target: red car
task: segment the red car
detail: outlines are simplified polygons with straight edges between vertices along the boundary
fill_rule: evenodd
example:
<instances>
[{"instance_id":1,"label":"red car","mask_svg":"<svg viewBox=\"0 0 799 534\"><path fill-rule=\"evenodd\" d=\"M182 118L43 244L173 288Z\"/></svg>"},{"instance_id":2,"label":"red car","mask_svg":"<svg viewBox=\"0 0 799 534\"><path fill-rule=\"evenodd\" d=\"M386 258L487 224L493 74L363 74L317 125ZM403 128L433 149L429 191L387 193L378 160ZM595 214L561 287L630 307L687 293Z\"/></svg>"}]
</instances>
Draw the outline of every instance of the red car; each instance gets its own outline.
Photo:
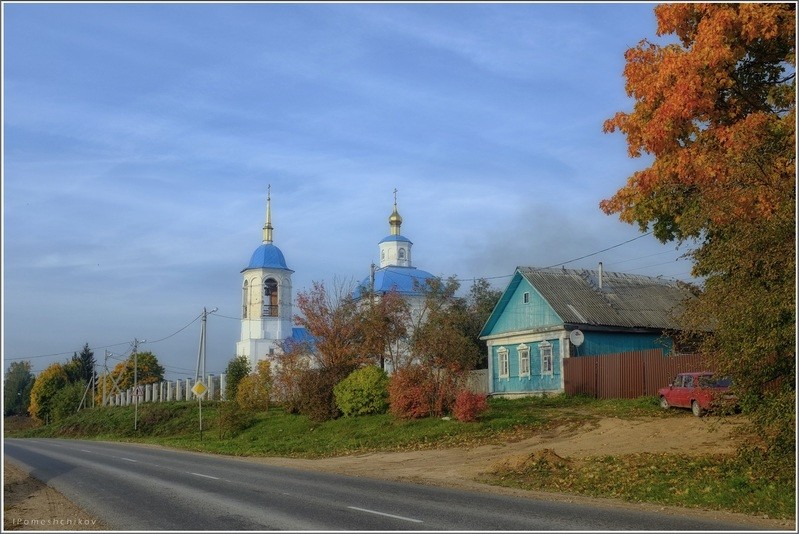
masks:
<instances>
[{"instance_id":1,"label":"red car","mask_svg":"<svg viewBox=\"0 0 799 534\"><path fill-rule=\"evenodd\" d=\"M729 391L731 380L727 377L716 377L713 372L712 371L695 372L679 373L671 385L659 390L660 406L665 409L672 407L690 408L695 416L700 417L704 412L717 408L721 405L735 404L735 398Z\"/></svg>"}]
</instances>

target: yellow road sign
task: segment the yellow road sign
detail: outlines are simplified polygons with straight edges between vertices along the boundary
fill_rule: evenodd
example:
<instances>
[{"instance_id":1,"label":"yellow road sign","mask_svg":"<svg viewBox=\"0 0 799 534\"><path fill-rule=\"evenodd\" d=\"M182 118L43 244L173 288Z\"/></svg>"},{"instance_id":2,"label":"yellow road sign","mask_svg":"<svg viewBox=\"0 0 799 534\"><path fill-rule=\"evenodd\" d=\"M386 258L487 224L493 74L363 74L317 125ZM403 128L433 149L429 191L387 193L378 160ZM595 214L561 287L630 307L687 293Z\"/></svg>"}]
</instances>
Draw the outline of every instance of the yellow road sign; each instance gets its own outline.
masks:
<instances>
[{"instance_id":1,"label":"yellow road sign","mask_svg":"<svg viewBox=\"0 0 799 534\"><path fill-rule=\"evenodd\" d=\"M191 390L196 396L200 397L204 395L208 388L204 385L202 381L197 381L199 382L195 383Z\"/></svg>"}]
</instances>

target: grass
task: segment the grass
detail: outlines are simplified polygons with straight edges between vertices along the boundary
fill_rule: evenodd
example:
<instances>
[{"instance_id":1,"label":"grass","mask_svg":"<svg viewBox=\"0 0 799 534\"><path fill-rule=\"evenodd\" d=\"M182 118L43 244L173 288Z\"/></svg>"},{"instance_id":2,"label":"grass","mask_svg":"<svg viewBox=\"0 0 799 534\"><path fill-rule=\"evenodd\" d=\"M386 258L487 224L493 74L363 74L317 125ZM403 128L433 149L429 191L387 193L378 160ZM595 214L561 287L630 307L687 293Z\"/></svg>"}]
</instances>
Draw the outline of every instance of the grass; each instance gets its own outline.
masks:
<instances>
[{"instance_id":1,"label":"grass","mask_svg":"<svg viewBox=\"0 0 799 534\"><path fill-rule=\"evenodd\" d=\"M232 427L219 424L227 417L221 403L203 403L204 432L200 440L198 406L193 403L143 404L138 409L138 428L134 431L134 411L132 407L95 408L82 411L56 424L31 428L19 422L6 426L6 435L20 437L57 437L146 442L190 450L241 456L278 456L304 458L318 458L365 452L419 450L517 441L563 425L570 427L592 426L602 418L613 417L626 419L686 416L681 411L660 409L655 398L599 400L581 396L555 395L514 399L490 398L488 411L475 423L462 423L452 419L431 418L415 420L398 420L387 414L356 417L319 422L275 408L256 414L239 414ZM640 454L572 460L544 454L532 456L520 464L502 466L482 480L495 485L624 499L630 501L727 510L783 518L795 518L795 483L792 475L765 473L743 457L718 455L695 457L673 454Z\"/></svg>"}]
</instances>

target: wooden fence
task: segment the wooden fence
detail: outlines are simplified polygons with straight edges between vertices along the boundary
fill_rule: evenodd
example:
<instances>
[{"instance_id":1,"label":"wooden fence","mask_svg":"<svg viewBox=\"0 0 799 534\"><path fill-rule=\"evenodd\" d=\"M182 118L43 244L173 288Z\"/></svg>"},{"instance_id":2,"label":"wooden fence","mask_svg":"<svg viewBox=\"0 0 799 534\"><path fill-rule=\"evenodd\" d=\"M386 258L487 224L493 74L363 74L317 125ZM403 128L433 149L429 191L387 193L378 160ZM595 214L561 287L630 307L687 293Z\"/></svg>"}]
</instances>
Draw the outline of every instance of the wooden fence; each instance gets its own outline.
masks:
<instances>
[{"instance_id":1,"label":"wooden fence","mask_svg":"<svg viewBox=\"0 0 799 534\"><path fill-rule=\"evenodd\" d=\"M587 394L601 399L614 398L635 398L646 395L656 395L658 389L668 385L677 373L681 372L706 370L705 363L699 355L695 354L664 356L661 349L646 350L596 356L569 357L563 360L565 390L566 394Z\"/></svg>"}]
</instances>

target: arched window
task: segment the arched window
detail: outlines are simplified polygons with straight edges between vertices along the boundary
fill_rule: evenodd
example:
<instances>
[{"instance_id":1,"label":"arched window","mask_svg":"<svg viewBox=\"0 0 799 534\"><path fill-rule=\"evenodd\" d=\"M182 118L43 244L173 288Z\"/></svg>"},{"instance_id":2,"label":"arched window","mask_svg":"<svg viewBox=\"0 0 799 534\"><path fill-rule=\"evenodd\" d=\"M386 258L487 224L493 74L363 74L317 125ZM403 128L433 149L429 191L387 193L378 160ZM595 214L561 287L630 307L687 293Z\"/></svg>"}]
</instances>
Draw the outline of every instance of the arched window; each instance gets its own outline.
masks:
<instances>
[{"instance_id":1,"label":"arched window","mask_svg":"<svg viewBox=\"0 0 799 534\"><path fill-rule=\"evenodd\" d=\"M269 317L278 317L278 286L276 280L269 278L264 281L264 292L262 316Z\"/></svg>"},{"instance_id":2,"label":"arched window","mask_svg":"<svg viewBox=\"0 0 799 534\"><path fill-rule=\"evenodd\" d=\"M398 253L398 259L403 260L405 259L405 249L403 248L399 248Z\"/></svg>"},{"instance_id":3,"label":"arched window","mask_svg":"<svg viewBox=\"0 0 799 534\"><path fill-rule=\"evenodd\" d=\"M245 280L243 285L242 304L243 310L242 317L246 319L248 314L249 296L249 286L248 281Z\"/></svg>"}]
</instances>

